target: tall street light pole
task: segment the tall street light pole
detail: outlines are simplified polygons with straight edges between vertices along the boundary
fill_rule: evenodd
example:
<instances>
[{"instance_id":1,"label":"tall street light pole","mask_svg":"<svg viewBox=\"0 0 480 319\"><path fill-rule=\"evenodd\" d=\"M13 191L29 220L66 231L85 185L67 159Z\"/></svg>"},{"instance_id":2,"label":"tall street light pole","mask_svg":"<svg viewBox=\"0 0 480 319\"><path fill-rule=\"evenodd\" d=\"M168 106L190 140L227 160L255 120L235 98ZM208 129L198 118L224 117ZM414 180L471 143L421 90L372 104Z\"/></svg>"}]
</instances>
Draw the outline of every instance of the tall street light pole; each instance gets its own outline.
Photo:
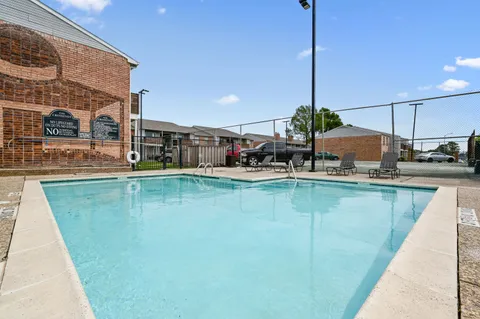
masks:
<instances>
[{"instance_id":1,"label":"tall street light pole","mask_svg":"<svg viewBox=\"0 0 480 319\"><path fill-rule=\"evenodd\" d=\"M414 146L415 130L416 126L416 122L417 106L420 106L424 104L422 103L411 103L410 106L414 106L414 119L413 124L412 141L412 149L411 156L410 160L413 161L415 156L414 155L415 151Z\"/></svg>"},{"instance_id":2,"label":"tall street light pole","mask_svg":"<svg viewBox=\"0 0 480 319\"><path fill-rule=\"evenodd\" d=\"M285 132L286 136L285 139L286 146L287 148L288 142L288 124L289 122L290 121L287 120L283 121L285 124Z\"/></svg>"},{"instance_id":3,"label":"tall street light pole","mask_svg":"<svg viewBox=\"0 0 480 319\"><path fill-rule=\"evenodd\" d=\"M311 153L311 172L315 172L315 158L314 160L315 152L315 112L316 108L315 101L316 72L316 0L312 0L312 5L311 7L307 0L299 0L300 5L306 10L312 8L312 59L311 82L312 86L311 91L311 117L312 115L311 124Z\"/></svg>"},{"instance_id":4,"label":"tall street light pole","mask_svg":"<svg viewBox=\"0 0 480 319\"><path fill-rule=\"evenodd\" d=\"M140 160L143 160L143 95L149 92L149 91L145 89L141 89L143 90L140 90L138 94L139 94L140 122Z\"/></svg>"}]
</instances>

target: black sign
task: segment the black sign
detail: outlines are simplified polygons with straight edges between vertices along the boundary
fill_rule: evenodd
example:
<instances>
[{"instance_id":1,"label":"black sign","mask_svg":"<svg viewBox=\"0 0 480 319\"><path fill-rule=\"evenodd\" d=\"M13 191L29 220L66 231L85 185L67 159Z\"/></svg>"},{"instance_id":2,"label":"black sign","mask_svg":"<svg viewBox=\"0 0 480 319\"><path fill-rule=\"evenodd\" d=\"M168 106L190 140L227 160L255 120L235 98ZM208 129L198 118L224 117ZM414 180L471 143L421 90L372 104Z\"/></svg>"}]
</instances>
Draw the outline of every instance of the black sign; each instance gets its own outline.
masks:
<instances>
[{"instance_id":1,"label":"black sign","mask_svg":"<svg viewBox=\"0 0 480 319\"><path fill-rule=\"evenodd\" d=\"M42 116L43 128L43 137L54 137L75 138L79 138L79 119L74 118L72 114L65 110L54 110L47 116Z\"/></svg>"},{"instance_id":2,"label":"black sign","mask_svg":"<svg viewBox=\"0 0 480 319\"><path fill-rule=\"evenodd\" d=\"M93 139L108 140L119 140L120 124L114 121L110 116L106 115L99 115L95 120L91 121L91 130Z\"/></svg>"}]
</instances>

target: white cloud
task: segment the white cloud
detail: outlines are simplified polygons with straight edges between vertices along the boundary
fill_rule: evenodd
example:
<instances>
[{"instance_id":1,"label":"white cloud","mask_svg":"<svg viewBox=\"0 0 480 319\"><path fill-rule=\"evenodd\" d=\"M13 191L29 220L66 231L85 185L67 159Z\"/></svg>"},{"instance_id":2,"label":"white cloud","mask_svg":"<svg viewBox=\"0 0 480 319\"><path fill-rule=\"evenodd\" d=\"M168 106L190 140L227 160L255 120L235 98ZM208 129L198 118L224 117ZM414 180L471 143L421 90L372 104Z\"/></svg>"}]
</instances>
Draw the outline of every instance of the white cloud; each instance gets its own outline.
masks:
<instances>
[{"instance_id":1,"label":"white cloud","mask_svg":"<svg viewBox=\"0 0 480 319\"><path fill-rule=\"evenodd\" d=\"M160 15L162 15L166 13L166 8L162 7L159 7L158 10L157 10Z\"/></svg>"},{"instance_id":2,"label":"white cloud","mask_svg":"<svg viewBox=\"0 0 480 319\"><path fill-rule=\"evenodd\" d=\"M87 25L97 25L99 29L103 29L105 25L103 21L99 20L96 18L92 16L75 16L71 19L75 22L79 24L84 26Z\"/></svg>"},{"instance_id":3,"label":"white cloud","mask_svg":"<svg viewBox=\"0 0 480 319\"><path fill-rule=\"evenodd\" d=\"M480 58L467 58L463 59L462 57L457 57L456 60L456 64L460 66L465 66L473 68L480 68Z\"/></svg>"},{"instance_id":4,"label":"white cloud","mask_svg":"<svg viewBox=\"0 0 480 319\"><path fill-rule=\"evenodd\" d=\"M400 93L399 93L396 95L402 98L407 98L408 96L408 92L402 92Z\"/></svg>"},{"instance_id":5,"label":"white cloud","mask_svg":"<svg viewBox=\"0 0 480 319\"><path fill-rule=\"evenodd\" d=\"M75 8L86 11L91 11L99 13L100 12L104 10L106 6L111 5L111 0L55 0L58 2L62 4L62 8L74 7Z\"/></svg>"},{"instance_id":6,"label":"white cloud","mask_svg":"<svg viewBox=\"0 0 480 319\"><path fill-rule=\"evenodd\" d=\"M438 89L445 91L449 91L449 92L457 90L466 88L470 83L466 81L462 80L461 80L450 79L437 86Z\"/></svg>"},{"instance_id":7,"label":"white cloud","mask_svg":"<svg viewBox=\"0 0 480 319\"><path fill-rule=\"evenodd\" d=\"M217 100L215 102L221 105L227 105L234 104L240 101L239 97L233 94L229 94L231 95L224 96Z\"/></svg>"},{"instance_id":8,"label":"white cloud","mask_svg":"<svg viewBox=\"0 0 480 319\"><path fill-rule=\"evenodd\" d=\"M420 91L425 91L429 90L434 86L430 85L426 85L428 86L420 86L416 88Z\"/></svg>"},{"instance_id":9,"label":"white cloud","mask_svg":"<svg viewBox=\"0 0 480 319\"><path fill-rule=\"evenodd\" d=\"M307 57L311 55L312 55L312 48L311 48L304 50L297 55L298 60L299 59L302 59ZM326 50L327 49L320 46L316 46L316 52L318 52Z\"/></svg>"},{"instance_id":10,"label":"white cloud","mask_svg":"<svg viewBox=\"0 0 480 319\"><path fill-rule=\"evenodd\" d=\"M443 68L444 71L447 72L454 72L456 71L456 67L454 66L445 65Z\"/></svg>"}]
</instances>

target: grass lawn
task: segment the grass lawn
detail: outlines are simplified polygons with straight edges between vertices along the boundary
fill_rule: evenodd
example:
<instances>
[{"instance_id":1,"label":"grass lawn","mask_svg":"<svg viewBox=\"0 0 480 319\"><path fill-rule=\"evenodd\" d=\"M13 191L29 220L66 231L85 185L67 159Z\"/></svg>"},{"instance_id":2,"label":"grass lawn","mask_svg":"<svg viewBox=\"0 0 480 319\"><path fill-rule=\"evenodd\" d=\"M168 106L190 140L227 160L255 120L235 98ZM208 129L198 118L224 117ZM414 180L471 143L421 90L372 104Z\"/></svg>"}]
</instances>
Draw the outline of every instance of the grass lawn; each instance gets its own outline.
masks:
<instances>
[{"instance_id":1,"label":"grass lawn","mask_svg":"<svg viewBox=\"0 0 480 319\"><path fill-rule=\"evenodd\" d=\"M136 165L136 170L159 170L163 169L163 162L138 162ZM168 163L166 165L167 170L168 169L179 169L180 167L178 164ZM189 168L186 166L182 167L185 168Z\"/></svg>"}]
</instances>

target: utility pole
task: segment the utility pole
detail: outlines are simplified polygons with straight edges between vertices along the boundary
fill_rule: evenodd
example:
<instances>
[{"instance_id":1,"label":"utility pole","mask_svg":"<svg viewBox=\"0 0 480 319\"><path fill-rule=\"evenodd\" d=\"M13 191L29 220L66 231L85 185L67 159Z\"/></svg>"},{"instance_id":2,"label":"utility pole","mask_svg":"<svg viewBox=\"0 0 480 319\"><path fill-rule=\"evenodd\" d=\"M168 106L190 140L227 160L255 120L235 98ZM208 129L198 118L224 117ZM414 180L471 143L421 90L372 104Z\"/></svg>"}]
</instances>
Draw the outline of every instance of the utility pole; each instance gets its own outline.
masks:
<instances>
[{"instance_id":1,"label":"utility pole","mask_svg":"<svg viewBox=\"0 0 480 319\"><path fill-rule=\"evenodd\" d=\"M422 103L411 103L410 106L414 106L414 119L413 124L412 141L412 149L411 156L410 160L413 161L415 157L414 141L415 137L416 119L417 110L417 106L420 106L424 104Z\"/></svg>"}]
</instances>

